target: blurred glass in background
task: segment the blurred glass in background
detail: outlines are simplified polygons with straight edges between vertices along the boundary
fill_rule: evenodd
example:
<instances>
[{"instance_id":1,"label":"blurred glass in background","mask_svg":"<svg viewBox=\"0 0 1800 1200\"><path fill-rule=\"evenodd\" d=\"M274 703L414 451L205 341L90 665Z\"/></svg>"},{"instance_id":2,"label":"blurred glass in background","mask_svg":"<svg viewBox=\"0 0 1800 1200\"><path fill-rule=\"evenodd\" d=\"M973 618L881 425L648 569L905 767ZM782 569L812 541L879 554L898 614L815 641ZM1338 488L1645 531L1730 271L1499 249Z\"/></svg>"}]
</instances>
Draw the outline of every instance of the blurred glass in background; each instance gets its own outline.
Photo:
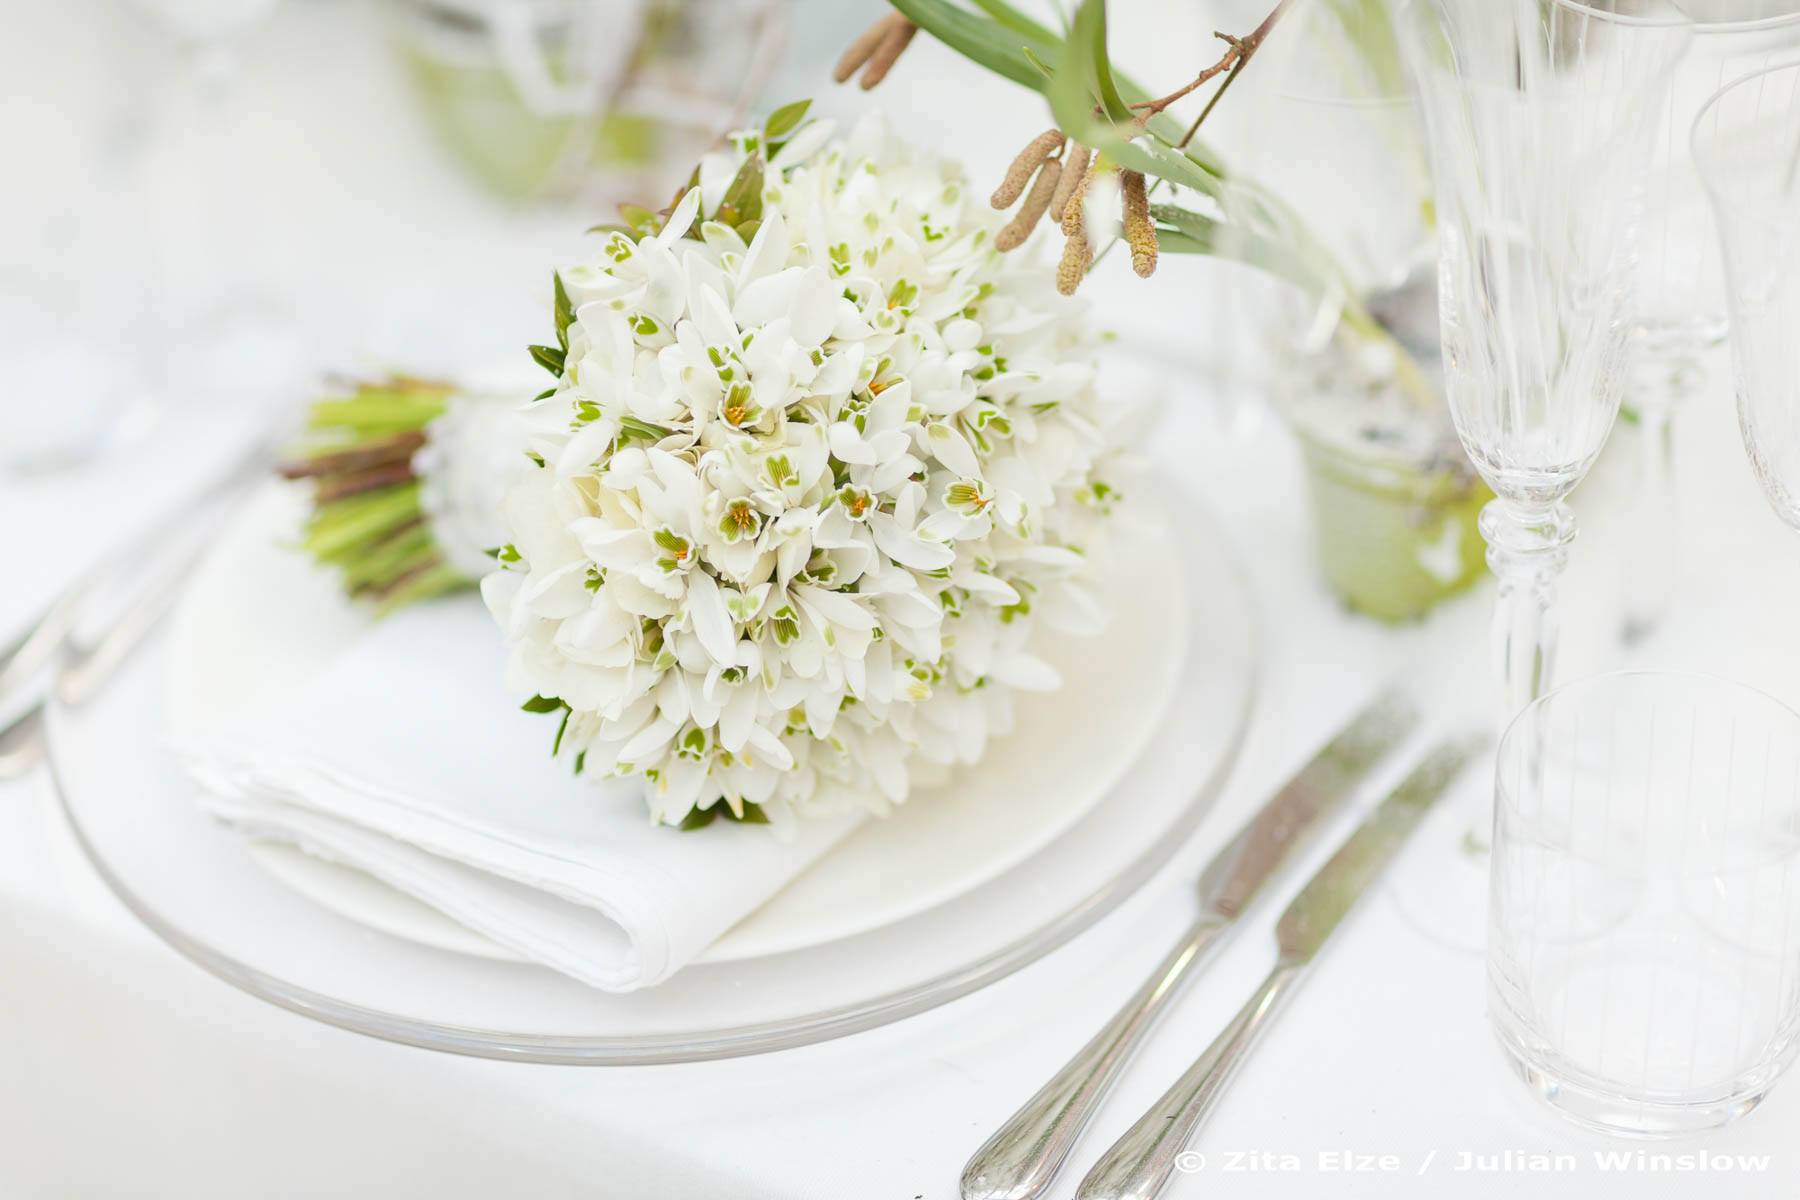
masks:
<instances>
[{"instance_id":1,"label":"blurred glass in background","mask_svg":"<svg viewBox=\"0 0 1800 1200\"><path fill-rule=\"evenodd\" d=\"M0 473L47 469L92 456L114 442L141 412L147 388L144 296L136 285L145 275L148 248L133 233L132 151L142 134L137 112L122 100L138 81L114 62L117 38L97 8L76 5L69 11L15 7L0 43L0 77L8 91L0 110L0 146L6 147L8 184L0 190ZM56 94L22 91L15 82L50 74L62 83Z\"/></svg>"},{"instance_id":2,"label":"blurred glass in background","mask_svg":"<svg viewBox=\"0 0 1800 1200\"><path fill-rule=\"evenodd\" d=\"M265 423L296 404L326 371L403 367L450 375L509 362L541 334L550 270L576 252L582 232L628 201L658 208L717 136L748 118L783 65L786 4L776 0L91 0L54 8L3 0L9 37L0 41L0 134L18 185L0 191L0 476L74 466L144 434L190 445L224 414ZM813 5L817 39L835 45L865 14L863 5ZM782 86L821 90L822 66L792 68Z\"/></svg>"},{"instance_id":3,"label":"blurred glass in background","mask_svg":"<svg viewBox=\"0 0 1800 1200\"><path fill-rule=\"evenodd\" d=\"M435 133L477 180L508 200L585 198L641 202L659 194L723 132L741 122L778 65L783 35L782 6L775 0L392 0L394 41Z\"/></svg>"},{"instance_id":4,"label":"blurred glass in background","mask_svg":"<svg viewBox=\"0 0 1800 1200\"><path fill-rule=\"evenodd\" d=\"M1481 574L1484 553L1475 520L1490 495L1466 459L1442 399L1431 182L1426 149L1383 0L1294 0L1278 32L1259 53L1225 116L1240 136L1229 161L1247 198L1238 208L1273 202L1276 243L1301 266L1248 282L1233 314L1246 345L1258 348L1266 393L1274 398L1303 453L1322 576L1348 608L1389 622L1418 618ZM1268 256L1247 243L1241 252L1252 259ZM1224 244L1244 235L1225 230Z\"/></svg>"}]
</instances>

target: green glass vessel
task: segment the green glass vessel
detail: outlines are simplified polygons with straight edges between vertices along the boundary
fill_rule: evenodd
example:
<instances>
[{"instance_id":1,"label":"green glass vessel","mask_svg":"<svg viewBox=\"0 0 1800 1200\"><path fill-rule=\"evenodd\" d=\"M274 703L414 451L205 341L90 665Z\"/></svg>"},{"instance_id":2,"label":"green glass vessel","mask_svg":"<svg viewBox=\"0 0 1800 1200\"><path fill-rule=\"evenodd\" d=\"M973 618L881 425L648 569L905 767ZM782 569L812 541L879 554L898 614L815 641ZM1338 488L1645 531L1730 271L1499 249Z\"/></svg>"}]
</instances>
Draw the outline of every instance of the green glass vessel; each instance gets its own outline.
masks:
<instances>
[{"instance_id":1,"label":"green glass vessel","mask_svg":"<svg viewBox=\"0 0 1800 1200\"><path fill-rule=\"evenodd\" d=\"M1319 559L1327 583L1350 609L1381 620L1397 623L1422 617L1440 602L1468 587L1485 569L1485 548L1477 527L1478 513L1492 495L1465 456L1442 398L1435 288L1423 271L1404 286L1369 300L1366 310L1392 342L1382 346L1343 329L1324 348L1307 355L1292 352L1281 376L1281 406L1303 452Z\"/></svg>"},{"instance_id":2,"label":"green glass vessel","mask_svg":"<svg viewBox=\"0 0 1800 1200\"><path fill-rule=\"evenodd\" d=\"M1395 623L1422 617L1440 602L1468 587L1484 570L1484 546L1476 525L1479 511L1492 494L1465 462L1392 455L1375 442L1358 445L1312 434L1297 424L1295 428L1304 456L1319 560L1327 583L1352 611Z\"/></svg>"}]
</instances>

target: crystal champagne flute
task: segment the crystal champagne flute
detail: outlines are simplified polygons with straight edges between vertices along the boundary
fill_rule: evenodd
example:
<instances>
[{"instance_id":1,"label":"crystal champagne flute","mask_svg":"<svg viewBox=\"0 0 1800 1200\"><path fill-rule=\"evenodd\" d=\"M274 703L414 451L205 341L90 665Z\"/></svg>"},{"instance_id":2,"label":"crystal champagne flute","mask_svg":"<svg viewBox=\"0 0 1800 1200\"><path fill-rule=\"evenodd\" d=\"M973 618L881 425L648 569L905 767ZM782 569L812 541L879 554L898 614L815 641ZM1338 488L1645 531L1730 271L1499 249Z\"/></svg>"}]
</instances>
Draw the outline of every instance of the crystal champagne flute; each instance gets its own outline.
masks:
<instances>
[{"instance_id":1,"label":"crystal champagne flute","mask_svg":"<svg viewBox=\"0 0 1800 1200\"><path fill-rule=\"evenodd\" d=\"M1433 173L1438 240L1439 318L1445 394L1461 444L1494 495L1479 517L1488 565L1498 581L1493 630L1500 727L1549 687L1556 643L1555 592L1576 528L1566 500L1596 460L1617 416L1625 379L1634 248L1643 217L1643 183L1671 73L1690 37L1686 17L1661 0L1397 0L1396 27L1424 120ZM1394 880L1397 899L1415 925L1437 940L1471 951L1481 946L1493 795L1471 787L1460 829L1438 822L1422 834L1437 849Z\"/></svg>"},{"instance_id":2,"label":"crystal champagne flute","mask_svg":"<svg viewBox=\"0 0 1800 1200\"><path fill-rule=\"evenodd\" d=\"M1576 526L1565 500L1592 467L1613 425L1624 388L1635 247L1644 217L1644 184L1673 67L1690 40L1690 21L1662 0L1403 0L1396 19L1423 113L1433 165L1439 242L1440 322L1447 398L1463 447L1496 495L1481 515L1488 561L1499 582L1495 630L1502 724L1545 690L1552 672L1555 646L1554 594Z\"/></svg>"},{"instance_id":3,"label":"crystal champagne flute","mask_svg":"<svg viewBox=\"0 0 1800 1200\"><path fill-rule=\"evenodd\" d=\"M1752 466L1775 512L1790 525L1800 529L1800 62L1758 71L1723 88L1701 111L1693 127L1694 158L1711 199L1725 265L1740 429Z\"/></svg>"},{"instance_id":4,"label":"crystal champagne flute","mask_svg":"<svg viewBox=\"0 0 1800 1200\"><path fill-rule=\"evenodd\" d=\"M1685 405L1708 386L1707 353L1727 336L1727 307L1721 261L1689 135L1699 109L1722 85L1800 51L1800 0L1678 0L1693 26L1693 42L1673 73L1668 103L1656 123L1631 321L1633 356L1624 406L1637 420L1641 473L1631 518L1635 527L1624 580L1622 635L1627 646L1640 642L1657 628L1673 593L1678 563L1674 424ZM1631 13L1600 12L1594 21L1629 21Z\"/></svg>"}]
</instances>

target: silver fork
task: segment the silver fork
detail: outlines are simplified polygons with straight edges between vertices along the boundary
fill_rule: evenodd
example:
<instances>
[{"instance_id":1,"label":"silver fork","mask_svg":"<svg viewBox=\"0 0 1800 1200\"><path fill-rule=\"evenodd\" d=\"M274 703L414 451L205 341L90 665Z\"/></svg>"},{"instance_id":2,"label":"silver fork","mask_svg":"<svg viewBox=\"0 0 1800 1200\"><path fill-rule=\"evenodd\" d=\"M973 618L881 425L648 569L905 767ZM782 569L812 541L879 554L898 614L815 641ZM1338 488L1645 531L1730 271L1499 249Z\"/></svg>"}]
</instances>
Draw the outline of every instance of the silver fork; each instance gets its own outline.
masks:
<instances>
[{"instance_id":1,"label":"silver fork","mask_svg":"<svg viewBox=\"0 0 1800 1200\"><path fill-rule=\"evenodd\" d=\"M965 1167L960 1184L964 1200L1030 1200L1046 1190L1122 1069L1163 1012L1251 901L1320 822L1318 818L1341 805L1378 761L1405 740L1420 719L1414 704L1397 689L1388 689L1371 702L1271 799L1204 868L1197 886L1202 909L1197 919L1134 995L1088 1043L977 1150Z\"/></svg>"}]
</instances>

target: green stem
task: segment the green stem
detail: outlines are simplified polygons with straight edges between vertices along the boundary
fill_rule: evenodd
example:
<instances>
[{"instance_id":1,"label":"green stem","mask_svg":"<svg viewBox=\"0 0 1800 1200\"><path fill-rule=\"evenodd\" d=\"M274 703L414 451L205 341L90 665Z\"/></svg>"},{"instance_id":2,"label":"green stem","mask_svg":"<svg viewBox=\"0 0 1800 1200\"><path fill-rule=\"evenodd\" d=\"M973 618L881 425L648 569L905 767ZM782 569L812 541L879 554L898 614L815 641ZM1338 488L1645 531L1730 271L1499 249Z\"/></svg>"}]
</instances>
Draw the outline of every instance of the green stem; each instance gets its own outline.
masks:
<instances>
[{"instance_id":1,"label":"green stem","mask_svg":"<svg viewBox=\"0 0 1800 1200\"><path fill-rule=\"evenodd\" d=\"M321 507L308 527L303 543L306 549L317 557L329 558L371 538L390 532L401 524L416 518L419 511L419 483L415 481L381 491L352 497Z\"/></svg>"}]
</instances>

